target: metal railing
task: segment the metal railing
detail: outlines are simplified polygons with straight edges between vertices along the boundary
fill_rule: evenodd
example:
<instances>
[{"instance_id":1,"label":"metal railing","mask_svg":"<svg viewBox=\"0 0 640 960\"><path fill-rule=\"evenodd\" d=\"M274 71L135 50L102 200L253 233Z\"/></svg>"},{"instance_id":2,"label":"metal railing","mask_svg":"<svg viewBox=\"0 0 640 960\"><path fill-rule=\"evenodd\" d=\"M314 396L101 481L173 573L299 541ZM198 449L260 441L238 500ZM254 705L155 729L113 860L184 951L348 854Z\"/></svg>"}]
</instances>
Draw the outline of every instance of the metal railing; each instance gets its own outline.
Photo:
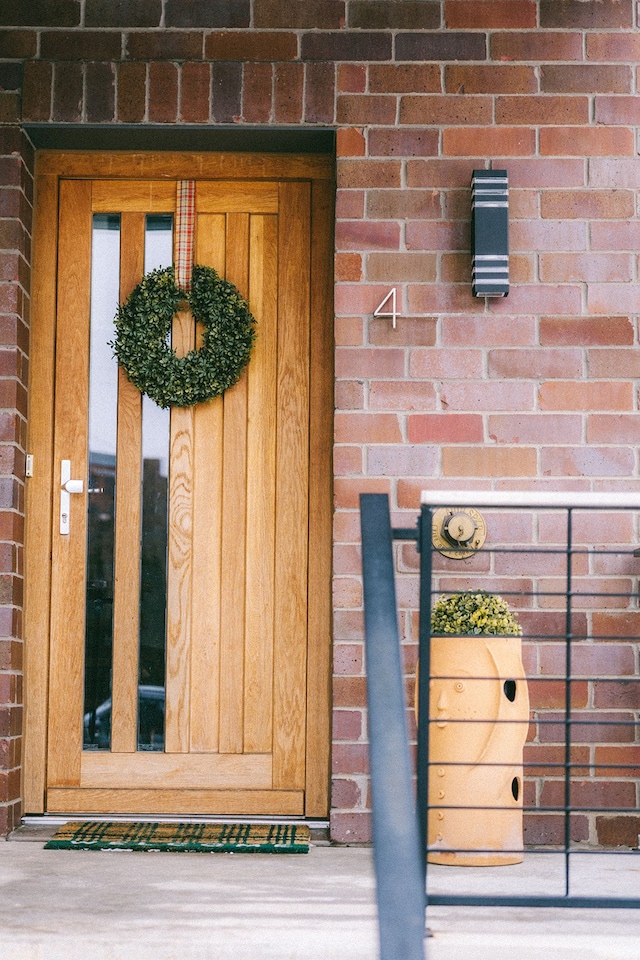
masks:
<instances>
[{"instance_id":1,"label":"metal railing","mask_svg":"<svg viewBox=\"0 0 640 960\"><path fill-rule=\"evenodd\" d=\"M599 844L600 832L622 823L623 833L634 829L640 795L640 773L628 748L640 743L640 681L637 676L640 638L637 590L638 494L459 491L425 492L416 528L392 528L387 495L362 494L361 505L366 650L374 836L381 930L390 923L408 928L405 913L426 890L424 905L620 907L640 909L640 897L572 891L571 858L578 854L640 855L629 842L625 848ZM419 671L415 792L411 776L407 710L401 664L395 585L394 541L414 541L418 551L419 662L431 664L431 609L434 596L466 589L481 589L499 593L521 612L527 648L527 681L532 694L531 728L524 755L524 778L528 793L524 801L525 859L533 853L563 857L562 893L484 893L432 892L427 867L429 800L430 667ZM463 566L434 552L432 541L434 509L443 506L489 510L489 532L497 515L525 518L532 535L526 543L522 535L489 537L489 545ZM399 818L413 819L415 826L407 825L401 861L386 848ZM398 868L393 881L393 907L389 899L390 861L395 856ZM602 536L602 516L614 518L606 537ZM423 956L395 951L381 956L392 958ZM595 517L601 525L594 539L589 521ZM611 667L597 674L596 665L611 660ZM528 562L535 573L521 573ZM421 876L417 877L414 860L417 855ZM623 673L615 664L624 655Z\"/></svg>"}]
</instances>

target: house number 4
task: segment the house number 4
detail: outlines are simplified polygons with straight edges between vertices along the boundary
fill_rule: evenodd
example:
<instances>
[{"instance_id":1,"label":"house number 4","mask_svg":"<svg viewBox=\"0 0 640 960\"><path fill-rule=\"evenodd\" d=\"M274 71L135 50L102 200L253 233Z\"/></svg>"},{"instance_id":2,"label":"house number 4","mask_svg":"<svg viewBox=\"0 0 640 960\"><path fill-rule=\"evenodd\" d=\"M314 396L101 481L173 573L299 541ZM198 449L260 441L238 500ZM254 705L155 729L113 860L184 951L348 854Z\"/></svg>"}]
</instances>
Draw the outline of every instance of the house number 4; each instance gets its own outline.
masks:
<instances>
[{"instance_id":1,"label":"house number 4","mask_svg":"<svg viewBox=\"0 0 640 960\"><path fill-rule=\"evenodd\" d=\"M383 299L375 310L373 315L379 317L392 317L392 323L393 329L396 329L397 323L397 317L401 316L397 309L397 292L394 286ZM390 303L390 309L383 309Z\"/></svg>"}]
</instances>

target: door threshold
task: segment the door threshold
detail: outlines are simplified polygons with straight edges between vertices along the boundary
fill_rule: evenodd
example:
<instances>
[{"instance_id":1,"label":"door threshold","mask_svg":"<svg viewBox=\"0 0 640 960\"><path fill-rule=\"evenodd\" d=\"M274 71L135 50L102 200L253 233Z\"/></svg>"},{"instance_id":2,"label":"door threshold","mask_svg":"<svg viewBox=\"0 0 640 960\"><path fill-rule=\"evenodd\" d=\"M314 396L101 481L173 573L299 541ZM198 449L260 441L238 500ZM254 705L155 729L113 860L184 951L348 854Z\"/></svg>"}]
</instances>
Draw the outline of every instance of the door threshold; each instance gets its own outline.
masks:
<instances>
[{"instance_id":1,"label":"door threshold","mask_svg":"<svg viewBox=\"0 0 640 960\"><path fill-rule=\"evenodd\" d=\"M58 828L71 821L118 822L140 821L159 823L209 823L213 824L238 823L260 824L266 822L276 824L306 824L310 830L310 838L313 845L329 845L329 820L323 820L288 817L246 816L196 816L133 814L43 814L23 816L21 824L6 838L11 841L27 841L44 842L52 836Z\"/></svg>"}]
</instances>

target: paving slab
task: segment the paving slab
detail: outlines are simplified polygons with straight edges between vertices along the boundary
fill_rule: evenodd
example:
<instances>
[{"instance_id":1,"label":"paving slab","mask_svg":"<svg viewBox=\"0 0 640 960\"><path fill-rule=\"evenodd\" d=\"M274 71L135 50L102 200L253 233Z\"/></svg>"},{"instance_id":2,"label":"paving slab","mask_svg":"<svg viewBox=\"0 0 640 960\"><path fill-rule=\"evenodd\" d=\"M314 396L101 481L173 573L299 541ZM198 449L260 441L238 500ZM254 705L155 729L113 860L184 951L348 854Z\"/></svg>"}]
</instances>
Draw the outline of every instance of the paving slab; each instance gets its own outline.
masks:
<instances>
[{"instance_id":1,"label":"paving slab","mask_svg":"<svg viewBox=\"0 0 640 960\"><path fill-rule=\"evenodd\" d=\"M214 854L43 850L43 843L0 843L0 955L3 960L192 960L378 960L378 948L374 874L371 849L316 846L306 855ZM462 907L430 907L428 924L433 935L426 943L427 960L538 960L546 955L556 960L637 960L640 955L640 910L601 910ZM522 866L491 868L431 868L430 884L440 892L521 888L524 881L537 890L558 866L551 859L526 857ZM580 884L595 884L595 892L621 883L626 896L640 895L640 860L639 856L584 859Z\"/></svg>"}]
</instances>

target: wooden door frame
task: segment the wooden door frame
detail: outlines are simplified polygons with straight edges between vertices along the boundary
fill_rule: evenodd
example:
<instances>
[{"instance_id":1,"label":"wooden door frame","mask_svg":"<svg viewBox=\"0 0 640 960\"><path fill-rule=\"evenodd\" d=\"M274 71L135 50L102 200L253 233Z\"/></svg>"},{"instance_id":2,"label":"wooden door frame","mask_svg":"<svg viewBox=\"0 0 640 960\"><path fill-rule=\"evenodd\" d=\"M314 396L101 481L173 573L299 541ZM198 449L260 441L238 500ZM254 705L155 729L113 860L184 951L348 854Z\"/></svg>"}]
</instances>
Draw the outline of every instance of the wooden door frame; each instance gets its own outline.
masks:
<instances>
[{"instance_id":1,"label":"wooden door frame","mask_svg":"<svg viewBox=\"0 0 640 960\"><path fill-rule=\"evenodd\" d=\"M335 181L332 156L324 155L221 153L64 152L45 150L36 154L30 373L28 428L28 450L33 456L33 475L26 483L25 580L25 664L24 813L37 814L46 812L46 778L52 530L55 471L53 460L56 306L59 182L65 178L161 179L166 178L311 180L311 291L312 317L310 351L310 448L307 701L305 817L312 818L328 817L330 789L332 639L332 473L334 360L333 321L333 234Z\"/></svg>"}]
</instances>

